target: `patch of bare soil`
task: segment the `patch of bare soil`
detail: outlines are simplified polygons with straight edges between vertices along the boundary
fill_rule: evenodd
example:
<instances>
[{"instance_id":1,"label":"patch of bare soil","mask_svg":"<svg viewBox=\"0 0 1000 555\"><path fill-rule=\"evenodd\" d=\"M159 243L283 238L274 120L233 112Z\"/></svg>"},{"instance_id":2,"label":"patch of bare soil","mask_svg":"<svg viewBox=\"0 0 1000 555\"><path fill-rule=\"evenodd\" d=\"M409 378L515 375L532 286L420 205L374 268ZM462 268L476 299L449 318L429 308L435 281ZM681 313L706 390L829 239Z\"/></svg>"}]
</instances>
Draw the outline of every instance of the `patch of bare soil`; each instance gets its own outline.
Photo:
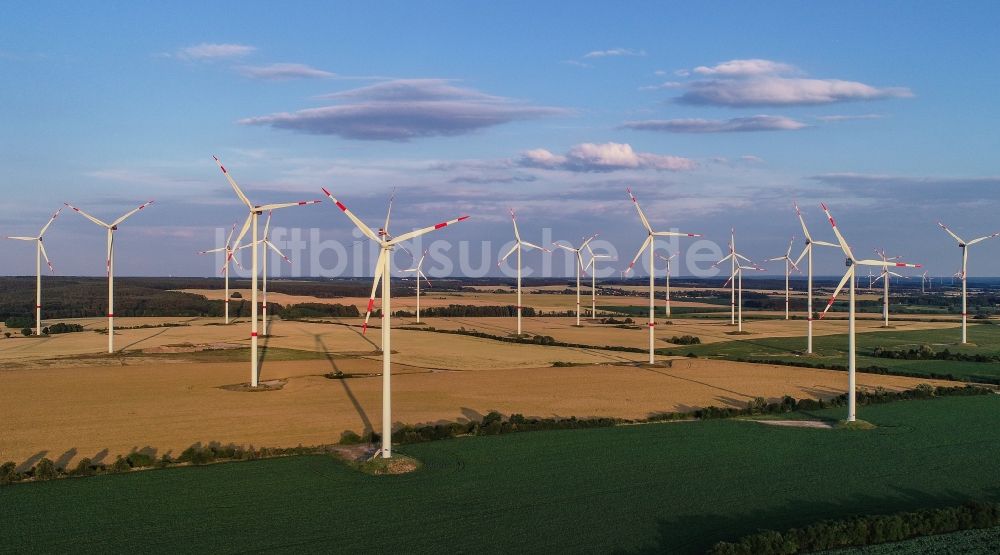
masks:
<instances>
[{"instance_id":1,"label":"patch of bare soil","mask_svg":"<svg viewBox=\"0 0 1000 555\"><path fill-rule=\"evenodd\" d=\"M254 393L259 392L282 390L289 380L283 379L260 381L257 388L251 387L250 383L246 382L238 384L223 385L218 388L229 391L250 392Z\"/></svg>"},{"instance_id":2,"label":"patch of bare soil","mask_svg":"<svg viewBox=\"0 0 1000 555\"><path fill-rule=\"evenodd\" d=\"M225 343L197 344L186 342L184 343L172 344L142 349L141 353L148 354L161 354L184 353L190 353L208 351L238 349L244 346L235 344Z\"/></svg>"},{"instance_id":3,"label":"patch of bare soil","mask_svg":"<svg viewBox=\"0 0 1000 555\"><path fill-rule=\"evenodd\" d=\"M811 420L756 420L755 422L768 425L786 427L812 428L815 429L832 429L834 426L827 422Z\"/></svg>"}]
</instances>

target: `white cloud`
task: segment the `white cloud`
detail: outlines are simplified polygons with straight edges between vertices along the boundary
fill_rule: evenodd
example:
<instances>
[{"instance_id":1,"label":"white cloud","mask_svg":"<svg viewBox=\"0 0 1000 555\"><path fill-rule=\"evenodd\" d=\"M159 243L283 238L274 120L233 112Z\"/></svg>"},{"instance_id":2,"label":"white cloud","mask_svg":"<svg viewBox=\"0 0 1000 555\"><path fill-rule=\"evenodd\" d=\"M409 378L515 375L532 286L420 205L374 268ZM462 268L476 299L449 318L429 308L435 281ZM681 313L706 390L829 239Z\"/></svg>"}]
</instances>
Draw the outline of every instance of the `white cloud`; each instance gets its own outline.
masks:
<instances>
[{"instance_id":1,"label":"white cloud","mask_svg":"<svg viewBox=\"0 0 1000 555\"><path fill-rule=\"evenodd\" d=\"M736 59L720 63L711 67L701 66L694 68L691 72L702 75L733 77L772 74L794 73L799 71L793 65L762 59Z\"/></svg>"},{"instance_id":2,"label":"white cloud","mask_svg":"<svg viewBox=\"0 0 1000 555\"><path fill-rule=\"evenodd\" d=\"M247 125L262 125L309 134L336 135L349 139L405 141L420 137L462 135L481 129L513 121L571 114L567 109L532 105L504 97L489 95L473 89L456 86L443 79L401 79L330 94L320 98L339 100L342 104L242 119L239 123Z\"/></svg>"},{"instance_id":3,"label":"white cloud","mask_svg":"<svg viewBox=\"0 0 1000 555\"><path fill-rule=\"evenodd\" d=\"M582 57L585 59L612 57L620 57L624 56L631 57L639 57L646 56L645 50L624 48L619 47L605 50L597 50L589 52Z\"/></svg>"},{"instance_id":4,"label":"white cloud","mask_svg":"<svg viewBox=\"0 0 1000 555\"><path fill-rule=\"evenodd\" d=\"M782 77L760 77L748 79L723 79L699 81L688 84L686 92L677 99L680 103L699 105L713 105L743 107L753 106L819 105L840 102L912 97L912 93L908 89L899 87L881 88L858 82L830 79L786 78Z\"/></svg>"},{"instance_id":5,"label":"white cloud","mask_svg":"<svg viewBox=\"0 0 1000 555\"><path fill-rule=\"evenodd\" d=\"M205 60L226 59L242 57L250 54L256 51L256 47L247 45L235 44L203 43L182 48L176 52L175 56L182 59L191 60Z\"/></svg>"},{"instance_id":6,"label":"white cloud","mask_svg":"<svg viewBox=\"0 0 1000 555\"><path fill-rule=\"evenodd\" d=\"M305 64L293 63L275 63L273 64L258 66L242 66L236 69L243 75L254 79L269 80L312 79L319 79L336 77L335 73L314 68Z\"/></svg>"},{"instance_id":7,"label":"white cloud","mask_svg":"<svg viewBox=\"0 0 1000 555\"><path fill-rule=\"evenodd\" d=\"M691 159L675 156L636 152L627 144L609 142L603 144L585 143L574 146L565 155L555 154L545 149L536 149L523 152L517 163L522 166L546 169L555 169L576 172L606 172L630 169L645 169L675 171L689 171L698 167L697 162Z\"/></svg>"},{"instance_id":8,"label":"white cloud","mask_svg":"<svg viewBox=\"0 0 1000 555\"><path fill-rule=\"evenodd\" d=\"M912 97L913 93L906 87L878 87L859 82L837 79L816 79L789 75L802 73L797 67L785 63L761 59L735 59L712 66L700 66L690 70L680 70L677 74L684 77L695 75L709 78L691 81L680 85L669 83L654 88L682 88L686 91L675 100L684 104L739 107L762 106L817 105L851 101L866 101L879 99Z\"/></svg>"},{"instance_id":9,"label":"white cloud","mask_svg":"<svg viewBox=\"0 0 1000 555\"><path fill-rule=\"evenodd\" d=\"M808 127L803 123L784 116L757 115L753 116L733 118L726 120L702 119L693 118L681 119L632 121L624 123L621 127L626 129L682 133L711 133L796 130Z\"/></svg>"}]
</instances>

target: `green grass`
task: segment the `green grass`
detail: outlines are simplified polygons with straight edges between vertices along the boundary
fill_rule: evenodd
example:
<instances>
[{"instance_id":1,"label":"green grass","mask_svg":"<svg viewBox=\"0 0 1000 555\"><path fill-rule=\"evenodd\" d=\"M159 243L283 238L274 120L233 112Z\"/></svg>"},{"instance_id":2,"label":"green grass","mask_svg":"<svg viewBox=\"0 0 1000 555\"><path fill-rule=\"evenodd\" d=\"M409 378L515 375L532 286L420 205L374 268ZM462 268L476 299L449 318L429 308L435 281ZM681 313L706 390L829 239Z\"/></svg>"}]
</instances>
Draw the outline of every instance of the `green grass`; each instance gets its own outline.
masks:
<instances>
[{"instance_id":1,"label":"green grass","mask_svg":"<svg viewBox=\"0 0 1000 555\"><path fill-rule=\"evenodd\" d=\"M824 552L824 555L932 555L953 554L974 555L992 555L996 554L1000 545L1000 526L995 528L968 530L933 536L912 539L905 541L871 546L838 550Z\"/></svg>"},{"instance_id":2,"label":"green grass","mask_svg":"<svg viewBox=\"0 0 1000 555\"><path fill-rule=\"evenodd\" d=\"M423 462L421 470L401 476L369 476L324 456L304 456L14 485L0 488L0 552L87 552L268 551L497 552L700 553L716 541L736 539L761 528L785 529L825 519L957 504L967 499L1000 500L1000 479L994 471L1000 454L1000 395L965 398L944 398L861 407L858 415L879 427L865 432L772 427L741 420L674 423L463 438L408 446L399 450ZM843 408L815 413L822 418L843 418Z\"/></svg>"},{"instance_id":3,"label":"green grass","mask_svg":"<svg viewBox=\"0 0 1000 555\"><path fill-rule=\"evenodd\" d=\"M994 355L1000 353L1000 326L988 325L969 325L968 340L976 346L962 346L956 343L960 340L960 330L956 328L931 330L866 332L857 334L857 367L880 366L896 371L910 372L922 375L941 374L953 374L957 379L987 381L1000 379L1000 363L985 363L933 360L900 360L868 356L876 346L891 348L913 348L925 343L932 345L938 352L947 348L952 352ZM670 350L675 354L694 353L700 357L704 356L746 360L774 360L795 363L838 365L847 366L848 339L846 334L814 336L814 356L802 357L806 344L806 337L747 339L710 344L680 347Z\"/></svg>"}]
</instances>

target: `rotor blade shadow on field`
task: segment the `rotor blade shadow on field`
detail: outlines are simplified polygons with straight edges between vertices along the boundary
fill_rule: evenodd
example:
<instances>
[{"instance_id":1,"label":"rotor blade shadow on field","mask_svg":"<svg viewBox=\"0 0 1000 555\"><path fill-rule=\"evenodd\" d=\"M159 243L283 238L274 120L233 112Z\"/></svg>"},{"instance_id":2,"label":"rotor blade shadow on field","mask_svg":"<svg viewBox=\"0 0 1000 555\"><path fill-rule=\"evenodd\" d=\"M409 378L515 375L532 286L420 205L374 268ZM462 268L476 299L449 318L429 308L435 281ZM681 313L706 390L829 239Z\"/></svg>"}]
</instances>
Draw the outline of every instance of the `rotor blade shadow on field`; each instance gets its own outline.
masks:
<instances>
[{"instance_id":1,"label":"rotor blade shadow on field","mask_svg":"<svg viewBox=\"0 0 1000 555\"><path fill-rule=\"evenodd\" d=\"M328 350L320 334L313 334L316 345L329 363L332 371L331 373L340 377L336 379L341 385L362 421L364 426L364 435L374 430L372 423L358 400L347 383L347 378L337 365L335 359Z\"/></svg>"}]
</instances>

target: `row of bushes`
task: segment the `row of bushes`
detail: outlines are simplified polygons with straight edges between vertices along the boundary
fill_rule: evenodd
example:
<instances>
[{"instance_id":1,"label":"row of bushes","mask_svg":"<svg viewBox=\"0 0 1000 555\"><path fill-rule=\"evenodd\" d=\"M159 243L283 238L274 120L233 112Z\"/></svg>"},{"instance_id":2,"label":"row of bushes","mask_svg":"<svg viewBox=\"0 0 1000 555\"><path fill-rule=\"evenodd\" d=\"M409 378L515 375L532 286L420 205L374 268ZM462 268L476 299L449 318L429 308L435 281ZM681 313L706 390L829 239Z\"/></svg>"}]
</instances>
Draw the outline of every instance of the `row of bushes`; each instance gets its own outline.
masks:
<instances>
[{"instance_id":1,"label":"row of bushes","mask_svg":"<svg viewBox=\"0 0 1000 555\"><path fill-rule=\"evenodd\" d=\"M864 546L905 540L910 538L950 533L962 530L988 528L1000 525L1000 503L968 502L960 506L905 512L888 515L876 515L858 516L841 520L826 520L801 528L793 528L783 533L769 530L761 531L743 538L736 542L720 542L708 550L709 555L780 555L815 552L847 547Z\"/></svg>"},{"instance_id":2,"label":"row of bushes","mask_svg":"<svg viewBox=\"0 0 1000 555\"><path fill-rule=\"evenodd\" d=\"M681 336L674 336L667 340L666 341L672 344L681 345L694 345L701 344L701 341L699 337L691 335L683 335Z\"/></svg>"},{"instance_id":3,"label":"row of bushes","mask_svg":"<svg viewBox=\"0 0 1000 555\"><path fill-rule=\"evenodd\" d=\"M0 485L6 485L17 482L28 481L41 481L69 477L80 477L129 472L134 469L161 468L184 464L193 464L198 465L224 461L252 460L282 456L323 453L328 452L329 448L325 446L281 448L254 448L213 442L205 445L199 443L187 448L177 458L166 454L158 458L143 452L133 452L125 456L119 455L112 464L96 463L88 458L81 458L73 469L59 467L49 458L42 458L32 468L18 473L16 463L7 461L0 466Z\"/></svg>"},{"instance_id":4,"label":"row of bushes","mask_svg":"<svg viewBox=\"0 0 1000 555\"><path fill-rule=\"evenodd\" d=\"M406 425L392 432L392 441L398 444L410 444L469 435L498 435L519 432L613 427L617 425L682 420L702 420L785 413L843 406L847 404L847 394L829 400L797 399L786 395L780 402L769 403L762 397L751 399L745 408L710 407L684 412L658 413L644 419L623 419L604 417L582 418L528 418L521 414L513 414L506 418L498 412L490 411L481 421L455 422L421 426ZM125 472L140 468L163 468L180 464L208 464L213 462L247 460L293 455L329 453L329 446L278 448L254 448L213 442L205 445L196 444L186 449L176 458L166 454L159 458L138 451L119 457L111 465L94 463L89 459L81 459L73 470L58 468L51 459L43 458L26 472L17 472L15 462L0 464L0 485L18 482ZM859 392L857 398L859 406L911 399L924 399L937 396L965 396L991 394L990 390L974 386L936 387L921 383L914 389L894 393L880 388L870 392ZM370 444L380 441L379 433L368 431L362 436L347 430L340 438L340 445Z\"/></svg>"},{"instance_id":5,"label":"row of bushes","mask_svg":"<svg viewBox=\"0 0 1000 555\"><path fill-rule=\"evenodd\" d=\"M966 362L989 363L1000 362L1000 354L973 354L953 352L946 348L938 353L931 345L923 344L916 348L906 349L894 349L877 346L873 349L872 356L879 358L910 360L941 360Z\"/></svg>"},{"instance_id":6,"label":"row of bushes","mask_svg":"<svg viewBox=\"0 0 1000 555\"><path fill-rule=\"evenodd\" d=\"M528 337L503 336L472 330L468 330L463 327L453 330L439 329L432 327L401 326L399 329L415 331L423 331L459 335L463 335L504 342L527 344L538 344L550 346L591 349L599 349L612 351L646 353L647 349L614 345L598 346L558 341L552 337L539 335ZM668 352L657 348L656 353L661 355Z\"/></svg>"}]
</instances>

